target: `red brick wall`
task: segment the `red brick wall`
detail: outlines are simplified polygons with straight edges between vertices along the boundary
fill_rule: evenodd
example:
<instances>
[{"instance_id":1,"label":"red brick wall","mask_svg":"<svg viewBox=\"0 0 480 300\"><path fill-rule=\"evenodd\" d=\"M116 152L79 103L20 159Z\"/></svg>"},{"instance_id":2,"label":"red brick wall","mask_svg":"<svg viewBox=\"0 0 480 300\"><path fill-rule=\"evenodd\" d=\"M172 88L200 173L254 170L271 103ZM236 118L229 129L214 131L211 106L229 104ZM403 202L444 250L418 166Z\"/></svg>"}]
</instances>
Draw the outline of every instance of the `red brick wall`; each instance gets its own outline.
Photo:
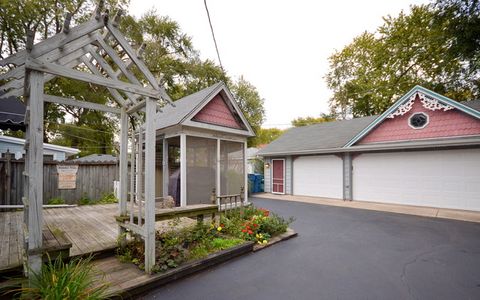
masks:
<instances>
[{"instance_id":1,"label":"red brick wall","mask_svg":"<svg viewBox=\"0 0 480 300\"><path fill-rule=\"evenodd\" d=\"M402 116L397 116L392 119L387 118L356 144L366 144L380 142L414 140L433 138L461 136L480 135L480 120L470 116L456 109L446 111L440 110L431 111L431 110L424 108L418 96L415 101L411 110ZM429 117L429 123L424 129L414 129L410 127L408 121L410 116L417 112L425 112Z\"/></svg>"},{"instance_id":2,"label":"red brick wall","mask_svg":"<svg viewBox=\"0 0 480 300\"><path fill-rule=\"evenodd\" d=\"M200 122L218 125L233 128L239 129L243 129L241 125L237 120L230 110L220 94L212 99L192 120Z\"/></svg>"}]
</instances>

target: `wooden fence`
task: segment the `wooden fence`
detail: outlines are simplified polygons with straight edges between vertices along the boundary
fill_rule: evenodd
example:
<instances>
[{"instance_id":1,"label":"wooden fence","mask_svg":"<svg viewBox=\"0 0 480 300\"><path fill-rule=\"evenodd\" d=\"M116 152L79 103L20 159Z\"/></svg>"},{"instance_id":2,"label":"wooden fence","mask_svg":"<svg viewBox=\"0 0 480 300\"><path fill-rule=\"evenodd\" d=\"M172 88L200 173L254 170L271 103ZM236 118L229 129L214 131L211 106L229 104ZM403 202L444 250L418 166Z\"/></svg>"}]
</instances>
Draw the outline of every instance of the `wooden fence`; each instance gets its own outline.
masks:
<instances>
[{"instance_id":1,"label":"wooden fence","mask_svg":"<svg viewBox=\"0 0 480 300\"><path fill-rule=\"evenodd\" d=\"M118 165L114 162L80 162L76 163L68 162L44 161L43 176L44 176L43 193L44 204L48 203L49 199L56 198L61 198L68 204L77 204L82 197L87 197L92 200L100 199L103 195L113 192L114 181L118 179ZM0 158L0 205L21 205L24 192L24 186L25 176L23 176L24 166L24 159L15 159L8 156L5 158ZM58 189L58 176L57 165L77 165L78 169L76 176L76 189Z\"/></svg>"}]
</instances>

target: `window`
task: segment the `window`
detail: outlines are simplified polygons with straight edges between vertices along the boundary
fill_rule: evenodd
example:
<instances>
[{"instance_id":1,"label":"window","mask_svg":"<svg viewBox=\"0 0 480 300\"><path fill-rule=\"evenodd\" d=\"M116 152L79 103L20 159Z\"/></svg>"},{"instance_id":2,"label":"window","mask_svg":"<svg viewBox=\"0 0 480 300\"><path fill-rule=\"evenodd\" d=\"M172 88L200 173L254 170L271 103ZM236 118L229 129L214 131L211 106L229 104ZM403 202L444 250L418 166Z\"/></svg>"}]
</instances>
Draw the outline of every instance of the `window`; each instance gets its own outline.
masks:
<instances>
[{"instance_id":1,"label":"window","mask_svg":"<svg viewBox=\"0 0 480 300\"><path fill-rule=\"evenodd\" d=\"M424 128L428 125L429 121L429 116L426 114L422 112L423 113L416 113L410 116L409 121L409 126L415 129L420 129Z\"/></svg>"}]
</instances>

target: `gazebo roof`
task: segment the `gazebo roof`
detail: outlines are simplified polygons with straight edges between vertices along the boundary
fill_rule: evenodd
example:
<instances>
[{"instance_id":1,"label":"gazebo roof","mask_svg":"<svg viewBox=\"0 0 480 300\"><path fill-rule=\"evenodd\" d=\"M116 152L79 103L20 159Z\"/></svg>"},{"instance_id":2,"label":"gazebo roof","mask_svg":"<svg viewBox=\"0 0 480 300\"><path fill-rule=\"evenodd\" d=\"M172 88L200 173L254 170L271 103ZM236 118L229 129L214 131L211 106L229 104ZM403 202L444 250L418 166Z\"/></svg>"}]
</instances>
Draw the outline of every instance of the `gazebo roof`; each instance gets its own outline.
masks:
<instances>
[{"instance_id":1,"label":"gazebo roof","mask_svg":"<svg viewBox=\"0 0 480 300\"><path fill-rule=\"evenodd\" d=\"M163 129L177 125L182 125L232 133L247 136L254 136L254 132L234 99L234 97L223 82L219 82L211 86L175 101L175 107L171 106L167 106L157 113L156 124L156 130ZM213 122L203 121L196 119L200 112L205 112L206 106L213 101L219 101L218 94L228 110L230 120L239 125L231 126Z\"/></svg>"}]
</instances>

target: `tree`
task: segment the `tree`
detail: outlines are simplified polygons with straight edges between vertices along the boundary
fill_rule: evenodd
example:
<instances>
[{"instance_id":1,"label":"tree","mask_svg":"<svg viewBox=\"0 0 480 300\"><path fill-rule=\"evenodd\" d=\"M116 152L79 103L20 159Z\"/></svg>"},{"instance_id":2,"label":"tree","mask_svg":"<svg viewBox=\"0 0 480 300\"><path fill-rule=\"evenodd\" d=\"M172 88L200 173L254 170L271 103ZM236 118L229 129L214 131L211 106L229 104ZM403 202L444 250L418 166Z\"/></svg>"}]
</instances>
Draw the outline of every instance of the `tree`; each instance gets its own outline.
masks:
<instances>
[{"instance_id":1,"label":"tree","mask_svg":"<svg viewBox=\"0 0 480 300\"><path fill-rule=\"evenodd\" d=\"M181 31L178 23L165 16L160 16L155 10L151 10L138 19L130 15L122 16L119 28L134 47L138 47L145 42L144 61L155 77L159 79L169 95L175 100L221 81L230 85L231 81L224 71L212 61L200 59L199 53L193 46L190 37ZM12 1L0 0L0 42L1 56L6 57L24 48L27 29L36 29L38 39L45 39L61 31L65 12L73 13L71 27L89 18L95 6L95 0L32 0ZM91 110L50 103L45 103L45 127L44 142L52 142L81 149L81 156L93 153L110 153L115 151L114 137L116 133L118 121L117 117ZM45 86L49 94L66 97L70 96L101 104L115 103L106 89L91 84L59 78L48 82ZM263 102L254 86L242 78L232 85L241 108L256 130L262 123L264 114ZM127 7L128 0L108 0L106 6L112 16L118 9ZM136 75L140 75L140 71L134 65L130 70ZM119 80L127 80L121 76ZM111 62L107 55L106 60ZM116 46L110 41L112 47ZM140 76L141 80L146 80Z\"/></svg>"},{"instance_id":2,"label":"tree","mask_svg":"<svg viewBox=\"0 0 480 300\"><path fill-rule=\"evenodd\" d=\"M256 135L258 133L265 118L264 99L261 98L256 88L252 84L245 80L243 76L241 76L238 81L231 85L230 88L240 108L250 124ZM256 138L248 138L248 146L251 147L256 145Z\"/></svg>"},{"instance_id":3,"label":"tree","mask_svg":"<svg viewBox=\"0 0 480 300\"><path fill-rule=\"evenodd\" d=\"M254 146L264 145L270 143L276 139L284 133L284 130L276 128L260 128L257 132L257 136L253 139L252 144Z\"/></svg>"},{"instance_id":4,"label":"tree","mask_svg":"<svg viewBox=\"0 0 480 300\"><path fill-rule=\"evenodd\" d=\"M308 117L302 118L304 117L299 117L291 121L292 126L297 127L306 126L320 123L334 121L336 118L332 115L331 115L323 113L318 117Z\"/></svg>"},{"instance_id":5,"label":"tree","mask_svg":"<svg viewBox=\"0 0 480 300\"><path fill-rule=\"evenodd\" d=\"M335 52L329 59L330 63L330 69L326 76L327 83L333 94L330 104L331 109L336 112L343 118L351 115L355 117L379 114L386 110L391 104L415 85L421 85L459 101L474 99L480 97L479 84L479 69L467 67L475 63L474 58L451 51L453 33L447 30L451 24L448 18L439 18L439 8L434 5L424 5L420 6L412 6L410 13L401 12L397 17L388 16L384 18L384 24L373 33L365 32L354 39L352 43L348 45L340 51Z\"/></svg>"}]
</instances>

